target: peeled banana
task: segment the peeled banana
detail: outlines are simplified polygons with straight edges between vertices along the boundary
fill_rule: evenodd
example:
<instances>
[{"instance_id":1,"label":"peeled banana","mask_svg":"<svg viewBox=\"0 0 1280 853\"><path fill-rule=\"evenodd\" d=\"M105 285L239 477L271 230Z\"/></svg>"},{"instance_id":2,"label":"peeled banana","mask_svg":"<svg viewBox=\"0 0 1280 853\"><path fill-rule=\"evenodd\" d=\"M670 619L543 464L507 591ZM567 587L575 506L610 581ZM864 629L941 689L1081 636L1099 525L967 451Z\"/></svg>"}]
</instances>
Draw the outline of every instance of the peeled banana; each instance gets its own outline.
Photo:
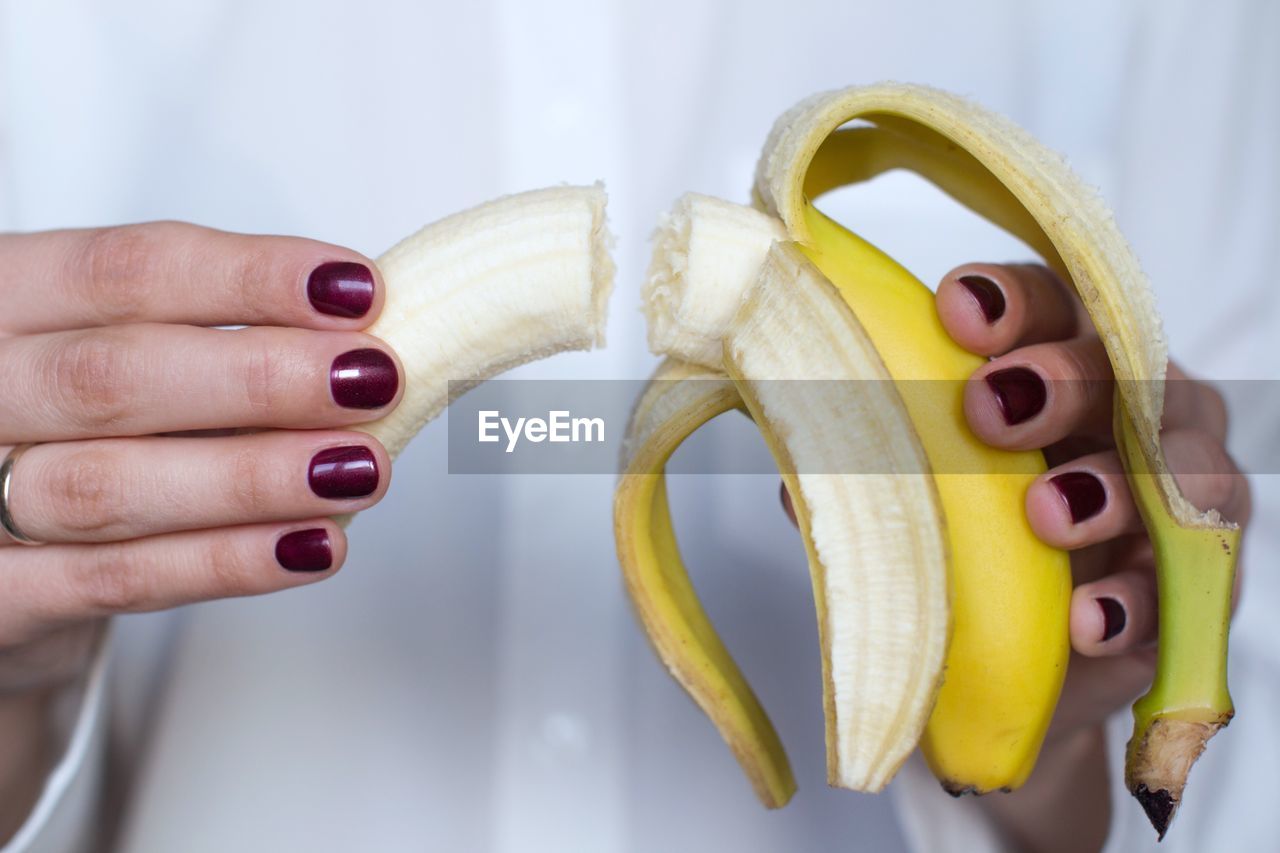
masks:
<instances>
[{"instance_id":1,"label":"peeled banana","mask_svg":"<svg viewBox=\"0 0 1280 853\"><path fill-rule=\"evenodd\" d=\"M1233 712L1225 681L1226 634L1239 531L1214 512L1200 513L1181 495L1164 461L1158 438L1167 355L1151 289L1101 201L1053 154L1012 123L953 95L918 86L883 84L814 95L777 120L759 160L751 210L701 196L685 197L660 225L644 299L653 351L728 376L767 439L794 498L810 561L822 641L830 781L872 791L885 783L917 730L927 759L948 790L981 792L1021 785L1033 767L1065 674L1070 573L1066 556L1037 542L1025 522L1022 493L1045 465L1039 454L996 452L969 434L960 406L962 383L982 361L952 344L935 317L930 293L894 261L820 213L811 202L823 192L897 167L915 170L963 204L1022 239L1075 287L1108 351L1116 379L1117 442L1157 555L1161 629L1156 684L1137 704L1125 780L1162 836L1180 800L1191 763ZM716 722L768 806L790 794L790 770L768 720L702 614L674 547L665 502L639 500L676 443L699 425L675 412L668 423L654 423L652 411L644 429L633 421L630 448L645 465L625 468L614 503L620 562L650 636L675 632L680 643L655 643L659 654ZM843 453L889 441L883 430L895 426L916 448L896 447L894 459L926 458L942 517L931 515L927 495L883 488L869 499L876 512L907 525L876 520L868 506L806 487L806 478L838 478L851 470ZM904 652L880 636L830 632L834 607L843 624L861 624L837 589L918 620L920 645ZM948 544L952 628L942 684L929 684L931 639L946 628L946 609L924 604L938 551L929 542ZM806 394L764 395L768 380L830 378L837 362L860 388L826 411ZM874 679L896 664L921 675L914 693L891 681L885 694L902 710L936 688L936 702L922 731L909 711L897 729L877 725L889 713ZM807 471L791 450L831 441L831 456ZM788 320L770 324L761 318L762 303ZM871 388L892 388L869 412ZM665 590L638 581L667 577ZM863 536L856 558L843 548ZM661 453L647 446L664 435Z\"/></svg>"},{"instance_id":2,"label":"peeled banana","mask_svg":"<svg viewBox=\"0 0 1280 853\"><path fill-rule=\"evenodd\" d=\"M612 240L605 223L606 196L602 186L539 189L501 198L430 224L400 242L376 260L386 288L383 312L367 332L389 344L399 355L405 371L402 403L386 417L359 428L379 439L393 457L460 393L505 370L567 350L584 350L603 345L605 316L615 270L610 254Z\"/></svg>"}]
</instances>

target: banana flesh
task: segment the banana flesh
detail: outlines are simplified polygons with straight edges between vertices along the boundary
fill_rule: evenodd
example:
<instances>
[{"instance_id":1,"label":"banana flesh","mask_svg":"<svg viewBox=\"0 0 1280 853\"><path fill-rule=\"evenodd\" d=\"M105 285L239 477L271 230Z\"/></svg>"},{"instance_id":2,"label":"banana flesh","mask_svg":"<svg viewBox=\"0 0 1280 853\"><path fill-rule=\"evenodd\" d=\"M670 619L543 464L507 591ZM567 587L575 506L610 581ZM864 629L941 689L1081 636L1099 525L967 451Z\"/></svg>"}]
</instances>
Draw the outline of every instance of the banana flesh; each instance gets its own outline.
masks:
<instances>
[{"instance_id":1,"label":"banana flesh","mask_svg":"<svg viewBox=\"0 0 1280 853\"><path fill-rule=\"evenodd\" d=\"M914 428L930 460L945 511L950 542L955 628L947 660L947 676L921 744L926 761L951 793L982 792L1020 787L1032 770L1061 690L1069 654L1070 564L1066 553L1043 544L1031 529L1024 508L1025 491L1046 466L1041 452L1005 452L983 444L971 433L963 414L964 382L984 361L957 346L940 325L930 290L880 251L810 207L806 212L815 243L807 251L862 320L903 394Z\"/></svg>"},{"instance_id":2,"label":"banana flesh","mask_svg":"<svg viewBox=\"0 0 1280 853\"><path fill-rule=\"evenodd\" d=\"M870 337L830 283L794 244L774 244L724 341L724 363L766 440L788 488L807 552L817 612L824 677L828 780L831 785L869 792L882 790L914 748L935 705L950 628L946 537L941 504L926 458L911 429L908 409L887 375Z\"/></svg>"},{"instance_id":3,"label":"banana flesh","mask_svg":"<svg viewBox=\"0 0 1280 853\"><path fill-rule=\"evenodd\" d=\"M661 659L720 729L763 802L772 808L784 804L795 790L790 768L773 727L698 604L672 535L661 471L671 451L713 413L744 405L760 426L791 493L811 569L822 656L829 782L865 792L881 790L913 749L935 700L949 630L945 543L940 505L919 446L912 438L907 414L871 343L837 293L795 246L778 244L767 250L751 288L728 306L737 309L718 362L731 375L670 359L654 378L628 428L628 458L615 497L615 523L620 559L630 594ZM671 376L695 376L716 405L692 408L658 404L682 389L664 390ZM709 292L702 306L716 313L726 306ZM679 339L704 350L704 341L675 329ZM675 215L667 224L679 231L681 219ZM709 315L698 312L689 315L698 323ZM804 330L799 345L792 343L797 330ZM675 305L684 296L671 290Z\"/></svg>"},{"instance_id":4,"label":"banana flesh","mask_svg":"<svg viewBox=\"0 0 1280 853\"><path fill-rule=\"evenodd\" d=\"M367 332L385 341L399 354L405 373L403 402L384 419L359 427L379 439L393 457L456 396L484 380L522 364L568 350L584 350L603 345L606 310L615 271L609 252L612 240L605 223L606 196L602 186L545 188L497 199L429 225L397 244L376 260L386 286L384 310Z\"/></svg>"},{"instance_id":5,"label":"banana flesh","mask_svg":"<svg viewBox=\"0 0 1280 853\"><path fill-rule=\"evenodd\" d=\"M969 431L962 412L963 382L982 362L953 343L939 324L930 291L894 261L813 210L817 249L805 249L860 319L894 380L910 415L909 435L918 435L929 458L945 512L950 553L955 627L947 660L947 675L921 744L933 769L949 790L982 792L1019 786L1031 770L1059 695L1069 650L1067 630L1070 578L1066 555L1041 543L1029 528L1023 506L1024 489L1046 468L1040 453L1006 453L983 445ZM648 302L651 346L671 356L701 360L706 349L699 335L732 339L741 316L711 326L709 318L730 317L751 287L750 277L733 281L729 273L760 266L781 229L779 221L721 200L687 194L659 228L646 293L663 295ZM779 333L778 347L794 347L811 334L800 326ZM865 557L884 566L896 565L887 555ZM751 231L723 241L718 237L734 228ZM864 393L881 383L863 382Z\"/></svg>"},{"instance_id":6,"label":"banana flesh","mask_svg":"<svg viewBox=\"0 0 1280 853\"><path fill-rule=\"evenodd\" d=\"M717 726L736 757L761 801L772 809L787 803L796 786L790 766L771 722L704 612L680 556L669 510L664 469L668 458L689 434L719 414L742 406L741 399L731 380L721 373L670 359L660 365L633 410L624 442L622 469L614 500L615 540L628 594L656 651L673 676ZM701 654L687 654L689 648L699 649Z\"/></svg>"}]
</instances>

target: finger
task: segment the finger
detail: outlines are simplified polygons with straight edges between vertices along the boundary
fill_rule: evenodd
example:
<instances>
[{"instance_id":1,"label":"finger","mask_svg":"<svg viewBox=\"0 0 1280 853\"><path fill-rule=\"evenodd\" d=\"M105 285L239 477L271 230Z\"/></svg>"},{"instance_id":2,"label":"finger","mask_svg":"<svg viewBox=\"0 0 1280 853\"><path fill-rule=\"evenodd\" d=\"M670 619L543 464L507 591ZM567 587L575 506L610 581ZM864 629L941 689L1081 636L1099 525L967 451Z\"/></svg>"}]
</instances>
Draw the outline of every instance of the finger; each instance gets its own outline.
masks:
<instances>
[{"instance_id":1,"label":"finger","mask_svg":"<svg viewBox=\"0 0 1280 853\"><path fill-rule=\"evenodd\" d=\"M1141 532L1142 523L1134 502L1122 464L1114 450L1081 457L1069 463L1053 468L1036 478L1028 488L1025 499L1028 520L1034 532L1042 541L1054 547L1074 550L1109 540L1119 536Z\"/></svg>"},{"instance_id":2,"label":"finger","mask_svg":"<svg viewBox=\"0 0 1280 853\"><path fill-rule=\"evenodd\" d=\"M1073 550L1098 544L1118 537L1141 532L1143 528L1123 465L1114 450L1084 456L1053 468L1036 478L1027 490L1026 506L1029 523L1038 537L1053 547ZM1226 519L1242 524L1248 523L1251 512L1250 494L1247 482L1218 439L1201 429L1177 429L1162 433L1162 445L1168 465L1183 495L1199 510L1217 509Z\"/></svg>"},{"instance_id":3,"label":"finger","mask_svg":"<svg viewBox=\"0 0 1280 853\"><path fill-rule=\"evenodd\" d=\"M1111 369L1102 343L1093 336L1058 343L1042 344L1021 348L992 361L975 371L964 391L964 410L969 424L979 439L995 447L1013 450L1041 449L1074 434L1110 435L1113 388Z\"/></svg>"},{"instance_id":4,"label":"finger","mask_svg":"<svg viewBox=\"0 0 1280 853\"><path fill-rule=\"evenodd\" d=\"M1160 436L1166 462L1182 493L1196 508L1205 511L1216 508L1227 520L1244 526L1250 521L1252 508L1251 497L1247 481L1219 438L1203 429L1187 429L1167 430Z\"/></svg>"},{"instance_id":5,"label":"finger","mask_svg":"<svg viewBox=\"0 0 1280 853\"><path fill-rule=\"evenodd\" d=\"M178 222L158 222L117 227L0 235L0 332L33 333L142 322L160 322L199 325L274 325L324 329L359 329L369 325L381 310L384 290L373 261L349 249L301 238L235 234Z\"/></svg>"},{"instance_id":6,"label":"finger","mask_svg":"<svg viewBox=\"0 0 1280 853\"><path fill-rule=\"evenodd\" d=\"M5 602L5 619L0 620L0 645L15 644L66 625L113 614L159 610L210 599L261 594L307 584L332 575L344 562L348 547L342 530L331 519L315 519L287 525L271 524L178 533L105 545L67 545L6 549L1 558L0 601Z\"/></svg>"},{"instance_id":7,"label":"finger","mask_svg":"<svg viewBox=\"0 0 1280 853\"><path fill-rule=\"evenodd\" d=\"M785 513L788 517L792 524L798 526L798 522L794 507L788 490L785 483L780 483L780 499Z\"/></svg>"},{"instance_id":8,"label":"finger","mask_svg":"<svg viewBox=\"0 0 1280 853\"><path fill-rule=\"evenodd\" d=\"M1207 383L1191 379L1173 362L1168 365L1167 380L1164 386L1165 391L1162 424L1166 429L1183 428L1195 428L1204 430L1221 442L1226 440L1228 419L1225 401L1221 393Z\"/></svg>"},{"instance_id":9,"label":"finger","mask_svg":"<svg viewBox=\"0 0 1280 853\"><path fill-rule=\"evenodd\" d=\"M1050 727L1053 736L1078 730L1082 727L1101 723L1117 709L1128 705L1150 685L1154 674L1156 657L1154 648L1144 648L1124 655L1108 657L1086 657L1073 654L1067 673L1062 695Z\"/></svg>"},{"instance_id":10,"label":"finger","mask_svg":"<svg viewBox=\"0 0 1280 853\"><path fill-rule=\"evenodd\" d=\"M84 331L25 336L0 340L0 364L4 364L11 383L0 397L0 443L51 441L229 427L317 428L346 426L377 419L399 400L401 371L392 354L378 340L358 332L325 332L275 328L252 328L233 331L153 324L145 324Z\"/></svg>"},{"instance_id":11,"label":"finger","mask_svg":"<svg viewBox=\"0 0 1280 853\"><path fill-rule=\"evenodd\" d=\"M29 448L12 471L9 508L19 529L30 538L47 543L120 541L178 531L288 520L360 511L382 499L389 483L390 461L385 450L373 437L355 432L274 431L226 438L137 438L44 444Z\"/></svg>"},{"instance_id":12,"label":"finger","mask_svg":"<svg viewBox=\"0 0 1280 853\"><path fill-rule=\"evenodd\" d=\"M1150 565L1139 564L1078 587L1073 591L1070 613L1070 630L1072 646L1078 653L1092 657L1123 654L1154 642L1157 628L1157 598L1155 574Z\"/></svg>"},{"instance_id":13,"label":"finger","mask_svg":"<svg viewBox=\"0 0 1280 853\"><path fill-rule=\"evenodd\" d=\"M959 266L945 275L936 292L936 304L939 318L951 338L968 351L985 356L999 356L1021 346L1068 339L1091 326L1074 290L1048 268L1038 264L998 264L974 263Z\"/></svg>"}]
</instances>

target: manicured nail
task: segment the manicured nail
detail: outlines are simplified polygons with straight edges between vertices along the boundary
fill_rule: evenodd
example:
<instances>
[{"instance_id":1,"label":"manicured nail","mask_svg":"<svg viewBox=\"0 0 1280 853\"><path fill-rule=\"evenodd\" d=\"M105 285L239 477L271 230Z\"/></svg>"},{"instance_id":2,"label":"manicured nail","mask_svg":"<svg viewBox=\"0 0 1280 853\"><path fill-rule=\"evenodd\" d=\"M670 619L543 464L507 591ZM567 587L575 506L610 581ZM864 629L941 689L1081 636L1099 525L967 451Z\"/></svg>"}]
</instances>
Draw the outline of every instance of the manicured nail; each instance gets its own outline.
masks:
<instances>
[{"instance_id":1,"label":"manicured nail","mask_svg":"<svg viewBox=\"0 0 1280 853\"><path fill-rule=\"evenodd\" d=\"M1105 489L1100 479L1092 474L1084 471L1074 471L1060 474L1050 479L1050 483L1056 490L1068 508L1073 524L1077 524L1095 516L1104 508L1107 499Z\"/></svg>"},{"instance_id":2,"label":"manicured nail","mask_svg":"<svg viewBox=\"0 0 1280 853\"><path fill-rule=\"evenodd\" d=\"M1124 608L1116 599L1108 597L1095 598L1104 616L1104 633L1102 638L1103 642L1111 640L1125 629L1126 621L1126 614Z\"/></svg>"},{"instance_id":3,"label":"manicured nail","mask_svg":"<svg viewBox=\"0 0 1280 853\"><path fill-rule=\"evenodd\" d=\"M322 450L312 458L309 470L309 483L313 492L320 497L330 499L346 499L366 497L376 491L379 481L379 473L376 458L370 449L362 446L346 446Z\"/></svg>"},{"instance_id":4,"label":"manicured nail","mask_svg":"<svg viewBox=\"0 0 1280 853\"><path fill-rule=\"evenodd\" d=\"M992 324L1002 317L1006 309L1006 301L1003 293L997 284L984 276L976 275L960 276L958 280L976 301L988 324Z\"/></svg>"},{"instance_id":5,"label":"manicured nail","mask_svg":"<svg viewBox=\"0 0 1280 853\"><path fill-rule=\"evenodd\" d=\"M319 572L328 570L332 565L332 552L328 532L322 527L291 532L281 537L276 546L276 558L280 565L287 570L294 572Z\"/></svg>"},{"instance_id":6,"label":"manicured nail","mask_svg":"<svg viewBox=\"0 0 1280 853\"><path fill-rule=\"evenodd\" d=\"M994 372L986 377L986 382L993 393L1006 424L1012 426L1020 424L1036 416L1043 410L1047 396L1047 391L1044 381L1033 371L1024 367L1014 367Z\"/></svg>"},{"instance_id":7,"label":"manicured nail","mask_svg":"<svg viewBox=\"0 0 1280 853\"><path fill-rule=\"evenodd\" d=\"M798 523L793 504L785 483L780 484L779 496L784 511L793 523Z\"/></svg>"},{"instance_id":8,"label":"manicured nail","mask_svg":"<svg viewBox=\"0 0 1280 853\"><path fill-rule=\"evenodd\" d=\"M370 348L351 351L338 356L332 364L330 377L333 400L344 408L375 409L389 404L397 393L399 382L398 372L394 362L389 356L380 350Z\"/></svg>"},{"instance_id":9,"label":"manicured nail","mask_svg":"<svg viewBox=\"0 0 1280 853\"><path fill-rule=\"evenodd\" d=\"M330 262L321 265L312 271L309 277L307 287L308 298L316 310L325 314L347 318L363 317L372 307L374 296L374 283L372 273L366 265L352 262Z\"/></svg>"}]
</instances>

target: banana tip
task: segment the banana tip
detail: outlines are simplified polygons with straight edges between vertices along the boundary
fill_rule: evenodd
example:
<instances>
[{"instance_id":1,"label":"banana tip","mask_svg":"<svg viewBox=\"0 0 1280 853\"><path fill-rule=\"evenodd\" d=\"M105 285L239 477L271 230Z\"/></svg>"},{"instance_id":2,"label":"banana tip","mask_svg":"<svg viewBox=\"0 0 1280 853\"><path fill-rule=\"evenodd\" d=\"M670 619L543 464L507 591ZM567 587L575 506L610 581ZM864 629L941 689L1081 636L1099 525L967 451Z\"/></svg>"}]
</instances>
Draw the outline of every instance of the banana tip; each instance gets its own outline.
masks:
<instances>
[{"instance_id":1,"label":"banana tip","mask_svg":"<svg viewBox=\"0 0 1280 853\"><path fill-rule=\"evenodd\" d=\"M1176 811L1178 803L1168 790L1163 789L1151 790L1145 785L1139 784L1131 793L1139 802L1158 835L1158 840L1163 840L1169 826Z\"/></svg>"}]
</instances>

